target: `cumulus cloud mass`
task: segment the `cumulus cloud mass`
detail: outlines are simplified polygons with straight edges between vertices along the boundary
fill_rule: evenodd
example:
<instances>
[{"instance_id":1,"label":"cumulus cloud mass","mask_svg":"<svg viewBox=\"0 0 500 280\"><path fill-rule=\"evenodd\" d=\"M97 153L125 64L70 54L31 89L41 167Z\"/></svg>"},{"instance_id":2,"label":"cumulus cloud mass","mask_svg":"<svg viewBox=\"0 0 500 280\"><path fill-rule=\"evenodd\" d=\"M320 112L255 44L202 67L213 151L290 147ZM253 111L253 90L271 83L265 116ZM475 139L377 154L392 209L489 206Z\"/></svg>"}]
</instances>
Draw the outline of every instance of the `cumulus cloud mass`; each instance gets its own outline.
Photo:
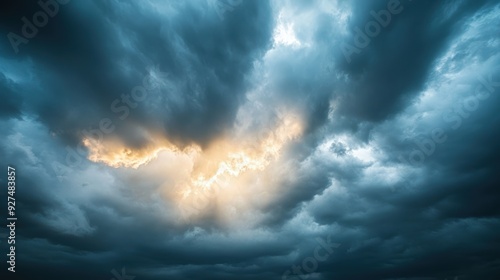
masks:
<instances>
[{"instance_id":1,"label":"cumulus cloud mass","mask_svg":"<svg viewBox=\"0 0 500 280\"><path fill-rule=\"evenodd\" d=\"M3 135L0 139L2 219L8 226L15 215L15 228L1 227L2 279L112 279L116 280L211 279L347 279L500 279L500 148L500 4L499 0L423 1L412 0L302 0L96 1L60 0L20 1L6 0L0 10L0 125ZM8 210L8 196L15 200L15 208ZM15 180L15 193L7 190ZM16 175L7 175L11 167Z\"/></svg>"}]
</instances>

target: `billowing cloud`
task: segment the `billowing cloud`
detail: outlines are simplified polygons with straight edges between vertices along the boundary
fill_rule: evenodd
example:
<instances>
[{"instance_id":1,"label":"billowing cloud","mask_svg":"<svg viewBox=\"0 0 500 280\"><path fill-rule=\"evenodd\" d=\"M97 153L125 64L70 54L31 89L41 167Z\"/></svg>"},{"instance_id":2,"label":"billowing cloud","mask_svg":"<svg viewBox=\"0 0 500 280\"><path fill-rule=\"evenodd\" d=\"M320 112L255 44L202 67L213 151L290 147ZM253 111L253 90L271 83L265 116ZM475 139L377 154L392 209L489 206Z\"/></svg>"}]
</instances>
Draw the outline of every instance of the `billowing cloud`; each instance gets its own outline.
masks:
<instances>
[{"instance_id":1,"label":"billowing cloud","mask_svg":"<svg viewBox=\"0 0 500 280\"><path fill-rule=\"evenodd\" d=\"M500 213L497 175L500 171L499 135L500 47L500 5L495 1L300 1L278 0L272 2L220 0L173 2L155 1L44 1L6 2L1 10L0 73L0 127L5 134L0 140L0 159L16 169L16 205L18 220L16 235L16 275L22 279L132 279L280 279L496 279L498 269ZM1 243L2 252L7 252L7 244ZM9 280L14 275L3 268Z\"/></svg>"}]
</instances>

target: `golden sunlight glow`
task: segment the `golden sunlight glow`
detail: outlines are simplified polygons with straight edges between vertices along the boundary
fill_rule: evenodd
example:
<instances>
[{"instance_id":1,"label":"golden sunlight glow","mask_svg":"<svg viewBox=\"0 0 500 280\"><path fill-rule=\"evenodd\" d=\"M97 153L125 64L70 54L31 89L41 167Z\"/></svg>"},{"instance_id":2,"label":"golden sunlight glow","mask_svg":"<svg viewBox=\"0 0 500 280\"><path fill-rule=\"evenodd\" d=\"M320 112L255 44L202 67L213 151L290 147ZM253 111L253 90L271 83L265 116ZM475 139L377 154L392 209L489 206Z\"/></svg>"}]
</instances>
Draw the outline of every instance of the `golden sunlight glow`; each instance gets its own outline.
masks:
<instances>
[{"instance_id":1,"label":"golden sunlight glow","mask_svg":"<svg viewBox=\"0 0 500 280\"><path fill-rule=\"evenodd\" d=\"M225 135L215 141L203 150L198 146L194 145L181 149L172 144L162 136L155 137L157 142L147 147L134 150L127 148L118 141L107 140L102 142L93 141L85 138L82 143L89 149L89 160L103 163L114 168L123 167L136 169L140 167L158 163L161 159L155 160L163 155L169 155L169 165L173 158L178 165L175 169L184 171L188 169L188 173L181 176L178 171L174 174L161 174L170 178L163 187L170 198L185 206L193 203L193 199L201 193L216 189L218 198L223 201L228 200L223 196L233 196L236 190L222 189L221 186L230 183L242 191L258 174L249 175L249 172L263 172L271 163L279 158L286 144L301 136L303 129L302 121L295 115L286 113L274 126L265 128L259 133L247 133L243 136ZM181 165L181 159L188 159L189 164ZM198 204L193 206L199 208Z\"/></svg>"},{"instance_id":2,"label":"golden sunlight glow","mask_svg":"<svg viewBox=\"0 0 500 280\"><path fill-rule=\"evenodd\" d=\"M114 141L108 141L104 144L97 140L85 138L87 139L83 139L83 145L89 149L89 160L96 162L102 162L109 166L117 168L120 167L134 168L136 169L140 166L146 164L157 157L158 153L168 148L164 147L158 147L139 150L132 150L122 146Z\"/></svg>"},{"instance_id":3,"label":"golden sunlight glow","mask_svg":"<svg viewBox=\"0 0 500 280\"><path fill-rule=\"evenodd\" d=\"M203 161L195 170L195 174L199 174L192 180L192 186L196 187L209 188L221 177L228 176L236 177L248 170L263 170L274 160L279 156L281 151L285 144L301 135L302 131L302 126L296 118L290 116L286 118L272 130L257 137L251 137L244 141L233 141L226 139L218 141L210 148L205 152L209 157ZM211 172L210 166L217 165L217 170ZM210 173L214 175L206 177Z\"/></svg>"}]
</instances>

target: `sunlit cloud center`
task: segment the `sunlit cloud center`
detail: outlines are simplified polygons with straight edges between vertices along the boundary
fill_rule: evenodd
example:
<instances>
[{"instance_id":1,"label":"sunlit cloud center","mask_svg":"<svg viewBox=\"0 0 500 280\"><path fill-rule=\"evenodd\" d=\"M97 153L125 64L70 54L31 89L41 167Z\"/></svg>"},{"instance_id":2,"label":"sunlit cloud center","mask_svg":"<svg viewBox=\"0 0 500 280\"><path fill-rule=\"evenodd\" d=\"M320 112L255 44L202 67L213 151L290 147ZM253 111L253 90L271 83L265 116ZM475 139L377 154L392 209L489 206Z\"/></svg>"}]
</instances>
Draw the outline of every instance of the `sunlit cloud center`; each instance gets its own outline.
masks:
<instances>
[{"instance_id":1,"label":"sunlit cloud center","mask_svg":"<svg viewBox=\"0 0 500 280\"><path fill-rule=\"evenodd\" d=\"M166 171L158 176L165 176L165 183L160 187L166 198L180 205L181 211L180 215L199 215L198 211L185 213L185 207L200 209L199 196L211 191L217 191L217 198L223 199L235 191L241 190L248 191L249 186L256 177L254 172L265 174L268 170L282 155L287 145L301 136L303 131L303 125L301 120L296 114L286 113L272 125L268 127L262 127L251 132L227 134L212 142L208 147L203 149L199 146L194 144L183 148L178 147L163 136L154 137L154 144L142 149L134 149L124 146L120 141L114 140L99 141L87 138L82 141L89 151L88 159L93 162L100 163L115 168L147 169L151 166L161 164L168 158L168 164L176 163L176 167L188 171L183 173ZM266 188L272 188L271 183L267 182ZM226 188L229 184L232 188Z\"/></svg>"}]
</instances>

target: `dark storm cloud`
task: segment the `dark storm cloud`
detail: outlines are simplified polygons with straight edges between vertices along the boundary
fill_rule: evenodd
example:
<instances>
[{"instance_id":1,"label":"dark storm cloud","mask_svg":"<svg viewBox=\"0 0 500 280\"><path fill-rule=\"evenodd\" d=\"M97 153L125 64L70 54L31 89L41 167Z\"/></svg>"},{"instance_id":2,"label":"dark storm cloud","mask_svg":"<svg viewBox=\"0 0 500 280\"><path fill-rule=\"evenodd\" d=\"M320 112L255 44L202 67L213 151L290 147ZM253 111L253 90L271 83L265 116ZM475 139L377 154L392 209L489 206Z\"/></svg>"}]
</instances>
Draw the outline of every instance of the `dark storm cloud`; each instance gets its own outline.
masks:
<instances>
[{"instance_id":1,"label":"dark storm cloud","mask_svg":"<svg viewBox=\"0 0 500 280\"><path fill-rule=\"evenodd\" d=\"M454 35L462 31L465 27L465 20L481 9L489 10L496 1L403 1L358 1L352 3L353 13L348 25L349 35L345 37L344 42L354 47L361 46L358 53L351 53L345 57L342 51L338 53L337 61L339 62L337 70L347 74L349 79L345 87L352 93L341 97L343 101L340 109L342 113L368 121L380 121L400 111L423 87L426 78L435 60L445 49ZM378 25L380 31L371 36L367 36L367 30L376 30L368 23L377 22L371 12L389 11L391 7L396 7L385 27ZM356 40L363 43L358 45Z\"/></svg>"},{"instance_id":2,"label":"dark storm cloud","mask_svg":"<svg viewBox=\"0 0 500 280\"><path fill-rule=\"evenodd\" d=\"M16 90L14 87L14 83L9 79L2 73L0 73L0 98L2 102L0 106L0 118L19 116L21 112L20 109L22 102L16 94Z\"/></svg>"},{"instance_id":3,"label":"dark storm cloud","mask_svg":"<svg viewBox=\"0 0 500 280\"><path fill-rule=\"evenodd\" d=\"M41 118L51 130L78 138L83 136L75 134L91 127L96 128L102 118L112 118L117 126L116 135L124 137L126 143L147 142L146 138L135 140L126 132L131 129L130 122L154 130L164 130L168 137L204 143L216 136L231 124L246 87L243 76L251 69L253 62L268 44L270 33L270 13L268 5L246 2L229 13L221 21L210 2L190 3L170 3L158 4L170 14L165 16L149 3L126 3L117 8L118 3L108 2L75 2L59 6L59 12L25 45L21 45L18 55L13 51L8 40L2 40L3 56L12 60L31 59L34 65L25 71L24 75L33 75L39 87L36 93L20 88L17 95L29 97L26 107ZM168 74L170 79L176 82L176 89L163 87L151 100L159 107L152 112L148 102L143 102L134 110L135 105L128 106L122 95L129 95L134 87L142 84L148 67L159 66L160 71ZM30 17L39 8L36 4L25 6L19 3L3 11L7 20L2 30L21 34L22 16ZM175 107L169 107L167 103L173 99L179 100ZM125 122L117 118L128 118Z\"/></svg>"},{"instance_id":4,"label":"dark storm cloud","mask_svg":"<svg viewBox=\"0 0 500 280\"><path fill-rule=\"evenodd\" d=\"M340 48L342 42L352 43L354 27L362 28L372 19L369 11L387 8L387 1L339 3L340 13L350 13L345 25L336 22L331 29L328 21L337 17L308 1L277 3L294 12L298 23L295 32L301 47L271 45L271 29L280 24L278 7L255 1L221 1L232 8L221 19L212 2L173 3L121 2L70 2L15 55L7 39L1 42L2 65L0 79L0 129L6 134L0 141L0 158L19 169L17 197L19 201L18 266L20 279L61 279L118 278L125 266L127 274L143 279L283 279L283 274L297 264L303 273L305 260L313 255L319 239L328 237L341 245L306 278L320 279L494 279L500 272L498 265L500 213L497 175L500 171L498 103L500 89L495 82L489 95L477 97L476 86L487 89L477 76L499 82L499 5L491 1L400 1L404 9L348 63ZM62 178L53 177L52 162L65 162L65 141L80 141L80 131L99 124L101 118L109 116L117 127L116 133L131 146L140 146L149 140L146 131L160 131L180 142L206 142L232 126L237 109L246 102L248 90L256 91L256 100L269 110L282 105L299 110L306 122L306 134L286 151L278 196L256 208L266 217L251 228L229 229L217 223L211 208L206 210L208 219L181 225L173 214L175 205L158 195L163 180L146 176L145 169L114 169L84 161L77 169L70 165ZM132 91L157 64L162 74L158 87L122 121L109 105ZM20 31L21 17L31 15L38 10L37 4L15 5L2 11L2 33ZM440 129L446 136L445 142L431 142L434 129ZM417 150L425 156L420 163L410 158ZM327 71L321 66L333 52L334 57ZM298 274L285 279L302 279Z\"/></svg>"}]
</instances>

